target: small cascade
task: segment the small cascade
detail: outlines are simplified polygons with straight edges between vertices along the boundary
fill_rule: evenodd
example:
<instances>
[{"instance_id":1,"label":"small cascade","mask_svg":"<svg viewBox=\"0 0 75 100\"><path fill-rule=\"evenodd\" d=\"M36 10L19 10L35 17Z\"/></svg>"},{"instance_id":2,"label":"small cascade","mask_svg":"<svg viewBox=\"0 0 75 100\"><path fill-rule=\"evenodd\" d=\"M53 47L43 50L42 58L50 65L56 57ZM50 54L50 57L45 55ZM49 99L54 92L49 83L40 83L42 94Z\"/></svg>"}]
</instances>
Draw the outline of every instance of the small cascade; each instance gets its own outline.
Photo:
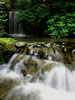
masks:
<instances>
[{"instance_id":1,"label":"small cascade","mask_svg":"<svg viewBox=\"0 0 75 100\"><path fill-rule=\"evenodd\" d=\"M9 94L6 98L5 100L51 100L49 99L54 100L75 100L75 93L69 93L58 91L54 89L48 87L42 84L38 83L29 83L27 84L18 86L11 91L11 93L9 93Z\"/></svg>"},{"instance_id":2,"label":"small cascade","mask_svg":"<svg viewBox=\"0 0 75 100\"><path fill-rule=\"evenodd\" d=\"M25 36L24 34L23 27L22 23L18 23L17 21L16 14L19 12L14 11L10 11L9 14L9 32L10 36L16 37L20 37Z\"/></svg>"},{"instance_id":3,"label":"small cascade","mask_svg":"<svg viewBox=\"0 0 75 100\"><path fill-rule=\"evenodd\" d=\"M59 61L60 61L59 58L63 59L58 53L54 52L53 57L56 55L58 55L60 56L56 59L56 57L55 57L54 61L53 59L48 59L48 54L46 58L46 55L42 56L44 54L41 54L41 56L38 56L38 52L39 53L38 51L36 55L35 53L36 49L34 52L27 52L25 51L21 53L15 53L11 58L8 63L9 64L0 65L0 87L3 83L6 87L9 85L11 86L8 88L8 92L5 91L4 100L51 100L75 100L75 70L72 70L67 67L66 66L66 65L60 62L56 62ZM4 96L1 93L1 89L0 92L0 97ZM4 86L4 90L3 91L7 89ZM45 54L44 51L43 53ZM56 60L55 62L55 58ZM45 72L44 70L45 68ZM51 53L52 55L52 52ZM50 55L49 56L50 58ZM10 81L10 84L9 83ZM11 84L12 83L14 84Z\"/></svg>"},{"instance_id":4,"label":"small cascade","mask_svg":"<svg viewBox=\"0 0 75 100\"><path fill-rule=\"evenodd\" d=\"M75 75L75 71L72 72L62 64L59 64L57 67L55 64L55 66L51 71L47 73L45 77L45 81L46 83L45 84L53 88L56 88L58 90L70 92L73 91L71 92L75 91L75 79L74 81Z\"/></svg>"}]
</instances>

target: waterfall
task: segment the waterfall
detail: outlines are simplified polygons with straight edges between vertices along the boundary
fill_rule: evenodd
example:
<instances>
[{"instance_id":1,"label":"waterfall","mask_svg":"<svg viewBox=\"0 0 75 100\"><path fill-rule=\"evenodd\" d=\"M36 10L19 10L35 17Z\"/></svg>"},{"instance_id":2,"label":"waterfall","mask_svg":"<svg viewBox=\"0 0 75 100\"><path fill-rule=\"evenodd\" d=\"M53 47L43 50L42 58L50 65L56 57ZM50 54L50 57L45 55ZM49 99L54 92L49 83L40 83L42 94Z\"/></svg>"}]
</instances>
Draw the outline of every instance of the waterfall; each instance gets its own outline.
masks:
<instances>
[{"instance_id":1,"label":"waterfall","mask_svg":"<svg viewBox=\"0 0 75 100\"><path fill-rule=\"evenodd\" d=\"M16 14L19 12L14 11L10 11L9 14L9 35L12 36L17 37L26 36L24 34L23 27L22 23L18 23L17 21Z\"/></svg>"},{"instance_id":2,"label":"waterfall","mask_svg":"<svg viewBox=\"0 0 75 100\"><path fill-rule=\"evenodd\" d=\"M4 82L3 84L11 81L16 82L18 82L10 89L9 87L9 90L6 95L4 99L5 100L75 100L75 70L72 71L69 69L63 64L56 61L51 60L47 59L41 59L35 56L31 55L26 55L25 53L21 54L17 53L18 54L14 54L9 61L8 64L2 65L0 65L0 86L2 82ZM24 77L23 73L26 68L30 69L29 68L29 67L32 68L34 67L32 66L36 66L37 68L36 72L33 74L27 73L26 77L25 75ZM46 66L47 64L49 68L50 66L50 70L43 73L42 72L41 70L43 66ZM1 91L0 94L1 96Z\"/></svg>"}]
</instances>

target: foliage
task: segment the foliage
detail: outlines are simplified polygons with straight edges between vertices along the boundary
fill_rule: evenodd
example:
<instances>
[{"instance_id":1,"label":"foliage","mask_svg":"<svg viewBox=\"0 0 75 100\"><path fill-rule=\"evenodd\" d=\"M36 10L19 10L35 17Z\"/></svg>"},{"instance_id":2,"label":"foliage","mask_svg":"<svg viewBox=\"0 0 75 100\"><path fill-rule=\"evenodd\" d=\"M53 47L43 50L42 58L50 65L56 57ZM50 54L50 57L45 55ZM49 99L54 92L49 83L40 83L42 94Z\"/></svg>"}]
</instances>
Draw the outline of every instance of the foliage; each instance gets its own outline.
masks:
<instances>
[{"instance_id":1,"label":"foliage","mask_svg":"<svg viewBox=\"0 0 75 100\"><path fill-rule=\"evenodd\" d=\"M33 29L32 30L34 31L36 29L38 33L38 29L41 28L42 28L42 27L41 23L42 24L43 21L43 26L44 25L46 21L44 20L47 20L48 15L49 17L49 12L47 8L37 7L39 6L33 6L33 7L25 9L26 10L20 10L17 14L17 21L20 23L24 23L25 27L28 26L29 27L30 25L30 29L27 30ZM41 25L41 27L39 26ZM41 32L41 29L40 30Z\"/></svg>"},{"instance_id":2,"label":"foliage","mask_svg":"<svg viewBox=\"0 0 75 100\"><path fill-rule=\"evenodd\" d=\"M58 33L58 37L65 37L69 35L69 33L68 35L69 31L66 27L65 29L64 26L67 27L69 27L65 24L68 23L66 19L68 18L68 20L72 20L68 17L70 16L65 16L66 13L70 13L74 12L75 8L75 3L70 1L68 2L65 1L64 3L62 0L57 2L51 2L51 5L50 3L48 4L44 3L43 0L39 0L35 1L36 0L30 0L34 2L32 3L36 5L34 7L34 5L30 7L19 10L18 14L17 15L17 19L19 23L23 23L25 27L23 28L26 30L30 31L30 33L34 33L38 32L39 34L39 32L43 33L43 37L44 35L48 35L44 33L44 31L46 28L46 20L47 22L48 18L52 18L51 19L50 21L54 20L54 24L56 24L56 26L51 26L51 30L50 30L52 33L52 30L56 30L54 31L53 32L54 35ZM57 15L61 14L59 15L61 15L61 19L60 20L60 16L57 18L53 18L50 16L54 16L55 17ZM59 32L57 32L57 30L53 28L56 28L54 27L59 28ZM58 22L58 27L57 24L55 22L56 19ZM63 28L61 33L61 29L60 26L64 28L64 30ZM62 35L59 35L60 32ZM63 17L65 18L62 18ZM48 29L49 31L49 28ZM74 32L73 33L74 35Z\"/></svg>"},{"instance_id":3,"label":"foliage","mask_svg":"<svg viewBox=\"0 0 75 100\"><path fill-rule=\"evenodd\" d=\"M13 51L14 49L14 45L16 42L17 41L11 38L0 38L0 46L2 46L3 45L5 49L2 51L8 50L9 51Z\"/></svg>"},{"instance_id":4,"label":"foliage","mask_svg":"<svg viewBox=\"0 0 75 100\"><path fill-rule=\"evenodd\" d=\"M30 7L32 0L16 0L16 9L21 9L22 10L28 8L26 7Z\"/></svg>"},{"instance_id":5,"label":"foliage","mask_svg":"<svg viewBox=\"0 0 75 100\"><path fill-rule=\"evenodd\" d=\"M47 28L46 32L48 32L51 37L54 38L67 37L70 35L75 34L75 13L74 12L72 13L66 13L66 15L56 15L51 18L47 21Z\"/></svg>"},{"instance_id":6,"label":"foliage","mask_svg":"<svg viewBox=\"0 0 75 100\"><path fill-rule=\"evenodd\" d=\"M5 6L5 2L1 1L3 2L0 2L0 36L2 36L6 34L5 29L5 25L7 21L7 17L6 19L7 15L7 14L4 7Z\"/></svg>"},{"instance_id":7,"label":"foliage","mask_svg":"<svg viewBox=\"0 0 75 100\"><path fill-rule=\"evenodd\" d=\"M60 1L56 2L53 2L50 6L50 11L52 14L56 14L57 12L57 14L61 13L66 14L67 13L74 12L75 10L75 3L73 2L67 2Z\"/></svg>"},{"instance_id":8,"label":"foliage","mask_svg":"<svg viewBox=\"0 0 75 100\"><path fill-rule=\"evenodd\" d=\"M17 41L11 38L0 38L0 64L7 62L10 57L13 53L15 51L14 44L14 43Z\"/></svg>"},{"instance_id":9,"label":"foliage","mask_svg":"<svg viewBox=\"0 0 75 100\"><path fill-rule=\"evenodd\" d=\"M10 10L11 4L10 0L0 0L0 8L1 10L1 6L2 4L2 9L8 10L9 8Z\"/></svg>"},{"instance_id":10,"label":"foliage","mask_svg":"<svg viewBox=\"0 0 75 100\"><path fill-rule=\"evenodd\" d=\"M4 42L6 44L13 43L17 42L17 41L11 38L0 38L0 43Z\"/></svg>"},{"instance_id":11,"label":"foliage","mask_svg":"<svg viewBox=\"0 0 75 100\"><path fill-rule=\"evenodd\" d=\"M48 9L44 8L39 8L38 6L38 8L35 6L31 8L27 8L26 10L19 10L19 12L17 14L17 18L18 22L24 21L31 22L35 20L36 18L37 20L38 24L40 20L49 15Z\"/></svg>"},{"instance_id":12,"label":"foliage","mask_svg":"<svg viewBox=\"0 0 75 100\"><path fill-rule=\"evenodd\" d=\"M34 34L40 33L38 34L42 33L43 34L46 27L46 20L47 22L48 18L52 18L50 19L52 20L55 19L50 16L55 16L60 14L61 18L63 16L65 16L65 19L62 19L65 21L60 20L60 18L57 19L59 19L58 24L60 25L56 26L51 26L51 30L50 31L51 33L53 31L51 31L52 30L56 27L58 28L60 26L62 27L67 26L65 27L70 27L70 25L71 24L66 25L67 22L68 24L67 19L65 22L66 17L67 18L70 20L72 19L68 18L69 17L64 15L67 13L71 13L75 11L75 5L74 0L59 0L61 1L57 0L0 0L0 36L4 36L8 33L5 32L5 29L8 30L8 26L6 25L8 20L7 19L7 11L10 10L18 10L17 17L17 19L18 23L22 23L24 27L24 31L31 33L36 33ZM64 33L63 37L70 35L69 34L68 29L65 29L64 27L63 32ZM75 28L70 28L72 29L71 33L72 31L74 35L75 34L74 29ZM60 37L63 35L59 35L59 33L63 33L62 32L58 32L58 38L59 37ZM53 34L57 34L57 30L55 30ZM54 24L58 25L55 22L55 20L54 20ZM59 31L62 29L60 27ZM71 26L73 26L73 22L72 24ZM43 36L46 35L45 33ZM66 35L65 33L66 30Z\"/></svg>"}]
</instances>

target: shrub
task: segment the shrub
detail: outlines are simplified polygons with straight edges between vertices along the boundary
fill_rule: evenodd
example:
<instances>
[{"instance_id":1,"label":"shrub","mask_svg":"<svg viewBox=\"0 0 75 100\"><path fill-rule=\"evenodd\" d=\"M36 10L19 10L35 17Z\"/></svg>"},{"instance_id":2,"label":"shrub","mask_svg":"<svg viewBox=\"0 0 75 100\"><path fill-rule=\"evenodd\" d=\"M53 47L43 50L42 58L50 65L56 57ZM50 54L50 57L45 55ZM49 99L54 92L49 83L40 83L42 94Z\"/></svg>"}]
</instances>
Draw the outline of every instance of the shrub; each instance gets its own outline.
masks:
<instances>
[{"instance_id":1,"label":"shrub","mask_svg":"<svg viewBox=\"0 0 75 100\"><path fill-rule=\"evenodd\" d=\"M48 20L46 24L47 24L47 28L46 32L48 32L48 33L52 38L56 38L67 37L70 35L71 35L75 34L75 18L74 20L75 16L75 12L71 13L66 13L66 15L56 15L52 17Z\"/></svg>"}]
</instances>

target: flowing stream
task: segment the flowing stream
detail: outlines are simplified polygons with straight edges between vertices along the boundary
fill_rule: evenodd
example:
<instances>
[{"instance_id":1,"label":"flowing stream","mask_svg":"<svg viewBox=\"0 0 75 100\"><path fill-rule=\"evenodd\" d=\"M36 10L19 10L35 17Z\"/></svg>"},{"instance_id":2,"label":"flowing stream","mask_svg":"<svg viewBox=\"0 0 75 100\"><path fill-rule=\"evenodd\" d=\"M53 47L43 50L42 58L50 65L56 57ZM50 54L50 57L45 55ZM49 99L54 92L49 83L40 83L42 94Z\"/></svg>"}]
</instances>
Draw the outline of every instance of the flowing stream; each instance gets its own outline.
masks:
<instances>
[{"instance_id":1,"label":"flowing stream","mask_svg":"<svg viewBox=\"0 0 75 100\"><path fill-rule=\"evenodd\" d=\"M6 64L0 65L0 84L8 84L5 86L10 86L11 83L12 84L11 87L9 87L7 90L9 91L5 91L6 89L6 87L4 91L6 92L4 98L4 100L75 100L75 71L71 71L71 70L67 68L65 64L57 62L58 61L54 61L51 59L44 59L44 60L39 58L35 56L30 55L26 55L24 52L23 54L15 53L11 58L7 65ZM23 73L25 72L23 72L27 67L27 65L30 59L32 59L31 62L33 62L36 67L37 65L37 69L35 73L33 74L29 74L28 72L25 76ZM51 68L43 73L42 74L43 66L45 66L47 65ZM30 66L31 67L34 65Z\"/></svg>"}]
</instances>

